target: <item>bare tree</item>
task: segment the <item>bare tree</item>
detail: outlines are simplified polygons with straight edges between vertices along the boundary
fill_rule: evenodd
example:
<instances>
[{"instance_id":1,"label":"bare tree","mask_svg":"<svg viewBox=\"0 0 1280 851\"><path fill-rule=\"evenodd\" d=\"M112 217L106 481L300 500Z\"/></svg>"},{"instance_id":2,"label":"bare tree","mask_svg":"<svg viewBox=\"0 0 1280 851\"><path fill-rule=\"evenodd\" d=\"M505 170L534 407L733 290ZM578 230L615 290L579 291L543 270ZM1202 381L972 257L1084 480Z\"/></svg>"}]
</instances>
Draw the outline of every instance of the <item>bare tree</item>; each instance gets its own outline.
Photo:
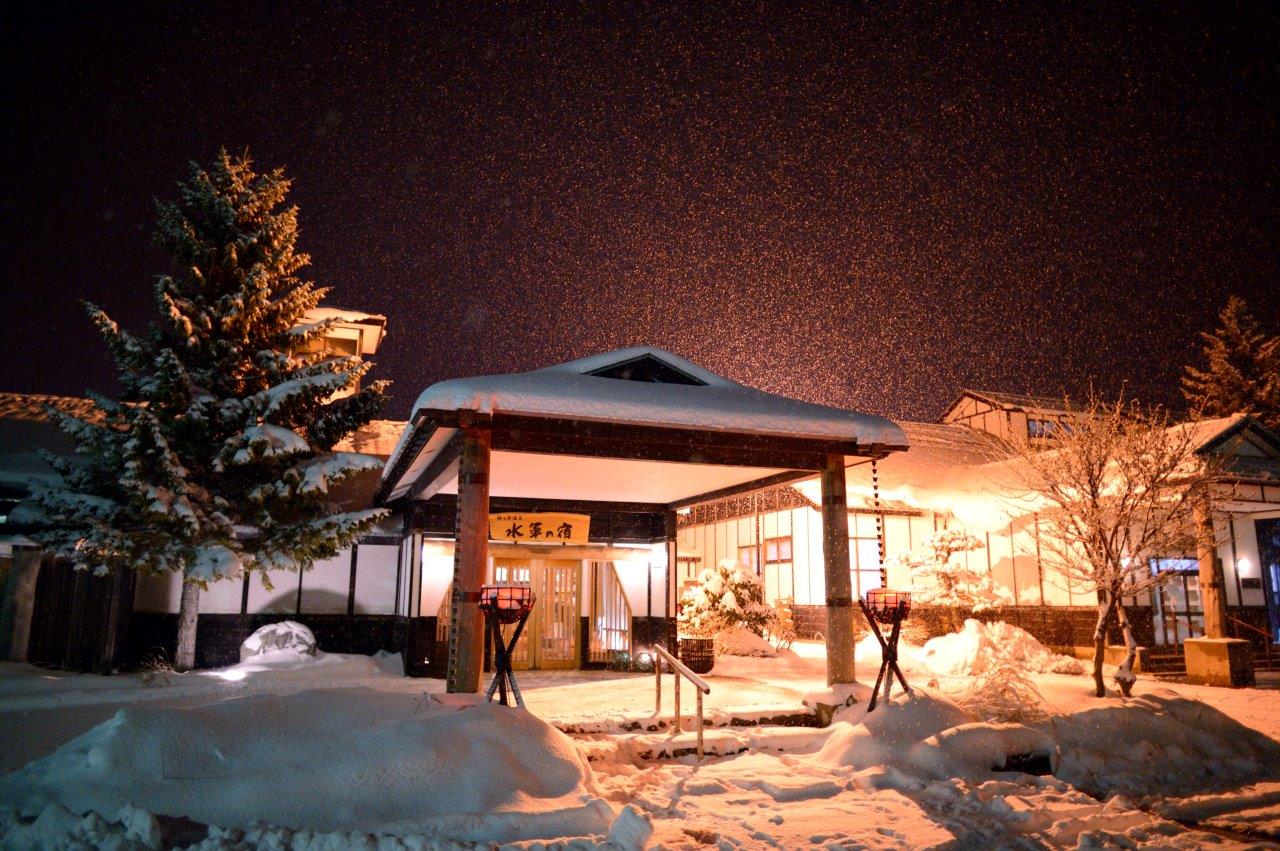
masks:
<instances>
[{"instance_id":1,"label":"bare tree","mask_svg":"<svg viewBox=\"0 0 1280 851\"><path fill-rule=\"evenodd\" d=\"M1092 393L1075 417L1050 429L1045 436L1015 442L1010 485L1020 513L1035 512L1039 520L1031 529L1048 577L1054 576L1075 594L1097 594L1098 615L1094 636L1093 673L1097 697L1106 696L1102 670L1108 633L1113 625L1119 625L1128 651L1116 674L1116 682L1127 697L1132 687L1137 646L1122 598L1156 590L1166 577L1150 567L1152 558L1195 550L1199 525L1195 521L1196 509L1206 506L1219 467L1212 456L1197 453L1204 441L1194 424L1174 424L1163 409L1144 411L1126 400L1105 401Z\"/></svg>"}]
</instances>

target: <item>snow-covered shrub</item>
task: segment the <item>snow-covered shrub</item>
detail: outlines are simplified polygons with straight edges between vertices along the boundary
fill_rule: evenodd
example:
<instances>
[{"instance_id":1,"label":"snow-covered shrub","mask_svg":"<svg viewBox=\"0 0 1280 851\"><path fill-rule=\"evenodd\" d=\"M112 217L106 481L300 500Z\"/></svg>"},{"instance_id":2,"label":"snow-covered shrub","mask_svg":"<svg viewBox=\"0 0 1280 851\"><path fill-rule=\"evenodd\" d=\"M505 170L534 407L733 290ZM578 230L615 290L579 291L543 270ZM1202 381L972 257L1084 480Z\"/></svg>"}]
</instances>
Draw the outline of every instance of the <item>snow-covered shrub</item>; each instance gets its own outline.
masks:
<instances>
[{"instance_id":1,"label":"snow-covered shrub","mask_svg":"<svg viewBox=\"0 0 1280 851\"><path fill-rule=\"evenodd\" d=\"M1013 596L1007 588L994 582L989 573L971 569L962 562L953 562L952 557L957 553L982 549L982 542L962 529L944 529L925 539L919 552L914 554L905 554L889 561L891 567L896 564L905 567L911 576L913 603L923 605L958 606L977 612L1014 604Z\"/></svg>"},{"instance_id":2,"label":"snow-covered shrub","mask_svg":"<svg viewBox=\"0 0 1280 851\"><path fill-rule=\"evenodd\" d=\"M774 619L774 611L763 603L763 587L759 578L746 567L731 559L725 559L715 566L703 570L698 579L698 584L683 593L678 618L680 636L708 638L730 629L742 627L761 637Z\"/></svg>"},{"instance_id":3,"label":"snow-covered shrub","mask_svg":"<svg viewBox=\"0 0 1280 851\"><path fill-rule=\"evenodd\" d=\"M769 634L777 648L781 650L789 649L797 636L794 614L794 607L792 598L779 598L774 605L774 619L769 628Z\"/></svg>"},{"instance_id":4,"label":"snow-covered shrub","mask_svg":"<svg viewBox=\"0 0 1280 851\"><path fill-rule=\"evenodd\" d=\"M1043 698L1022 668L1008 661L1003 660L997 662L975 677L966 692L958 697L958 703L971 713L983 721L1003 723L1009 722L1030 723L1044 720L1047 716L1042 707Z\"/></svg>"},{"instance_id":5,"label":"snow-covered shrub","mask_svg":"<svg viewBox=\"0 0 1280 851\"><path fill-rule=\"evenodd\" d=\"M317 652L317 642L311 630L298 622L286 620L278 623L266 625L258 629L241 644L239 660L243 661L251 657L274 651L289 650L302 655L314 656Z\"/></svg>"},{"instance_id":6,"label":"snow-covered shrub","mask_svg":"<svg viewBox=\"0 0 1280 851\"><path fill-rule=\"evenodd\" d=\"M742 627L738 627L720 632L714 636L714 648L717 656L734 656L772 658L777 657L777 652L771 644L763 638L750 630Z\"/></svg>"}]
</instances>

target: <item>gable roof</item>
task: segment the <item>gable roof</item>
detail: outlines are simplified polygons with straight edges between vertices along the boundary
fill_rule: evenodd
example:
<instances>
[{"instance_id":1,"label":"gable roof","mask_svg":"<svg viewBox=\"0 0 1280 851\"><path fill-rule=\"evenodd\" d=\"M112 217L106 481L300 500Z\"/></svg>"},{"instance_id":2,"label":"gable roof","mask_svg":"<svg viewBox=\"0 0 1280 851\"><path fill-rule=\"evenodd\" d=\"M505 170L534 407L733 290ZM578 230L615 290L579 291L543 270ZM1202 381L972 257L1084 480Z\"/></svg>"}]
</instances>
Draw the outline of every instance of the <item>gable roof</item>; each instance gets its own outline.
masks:
<instances>
[{"instance_id":1,"label":"gable roof","mask_svg":"<svg viewBox=\"0 0 1280 851\"><path fill-rule=\"evenodd\" d=\"M57 482L58 475L41 454L42 450L66 458L76 457L76 446L72 438L61 431L48 412L49 407L82 419L97 420L102 414L91 399L86 398L36 394L0 393L0 489L25 491L33 480L48 483Z\"/></svg>"},{"instance_id":2,"label":"gable roof","mask_svg":"<svg viewBox=\"0 0 1280 851\"><path fill-rule=\"evenodd\" d=\"M530 372L472 377L437 382L424 390L415 403L410 423L384 471L385 499L395 499L410 487L406 480L426 464L422 454L438 452L443 440L430 438L438 430L429 420L462 411L489 416L498 415L661 429L680 429L800 440L833 441L888 450L904 448L908 439L899 427L885 418L797 400L742 385L670 352L647 346L637 346L590 356ZM621 367L639 364L643 367L632 372Z\"/></svg>"},{"instance_id":3,"label":"gable roof","mask_svg":"<svg viewBox=\"0 0 1280 851\"><path fill-rule=\"evenodd\" d=\"M1064 398L1059 398L997 391L977 390L967 388L962 390L955 400L947 407L939 419L943 419L954 410L967 398L973 398L1001 409L1020 411L1040 411L1059 414L1072 414L1071 408Z\"/></svg>"},{"instance_id":4,"label":"gable roof","mask_svg":"<svg viewBox=\"0 0 1280 851\"><path fill-rule=\"evenodd\" d=\"M624 423L660 427L680 427L804 438L855 440L866 445L906 446L903 430L885 418L801 401L748 387L721 376L669 352L650 347L630 347L529 372L456 379L433 384L420 394L413 411L471 411L484 414L500 413ZM642 358L647 357L700 382L696 384L622 379L592 374Z\"/></svg>"}]
</instances>

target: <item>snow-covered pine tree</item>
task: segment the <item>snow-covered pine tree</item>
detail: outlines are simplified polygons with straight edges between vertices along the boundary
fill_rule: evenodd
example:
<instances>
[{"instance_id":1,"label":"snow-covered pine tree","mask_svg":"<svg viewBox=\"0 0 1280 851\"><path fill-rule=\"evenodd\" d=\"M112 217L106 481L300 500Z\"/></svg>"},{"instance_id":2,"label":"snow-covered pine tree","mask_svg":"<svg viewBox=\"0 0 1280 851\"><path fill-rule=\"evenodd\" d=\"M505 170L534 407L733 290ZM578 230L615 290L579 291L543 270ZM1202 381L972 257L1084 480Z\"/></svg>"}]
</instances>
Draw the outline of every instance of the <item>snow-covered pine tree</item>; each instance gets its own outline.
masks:
<instances>
[{"instance_id":1,"label":"snow-covered pine tree","mask_svg":"<svg viewBox=\"0 0 1280 851\"><path fill-rule=\"evenodd\" d=\"M1195 418L1222 417L1241 412L1253 415L1270 428L1280 428L1280 335L1267 336L1242 299L1232 294L1219 316L1219 325L1212 333L1200 332L1205 342L1203 349L1206 366L1202 369L1187 365L1182 378L1182 392Z\"/></svg>"},{"instance_id":2,"label":"snow-covered pine tree","mask_svg":"<svg viewBox=\"0 0 1280 851\"><path fill-rule=\"evenodd\" d=\"M945 606L962 608L975 613L1013 604L1012 596L1007 589L995 582L987 570L970 568L965 560L952 561L952 557L958 553L980 550L985 544L961 528L951 528L940 531L924 539L921 555L905 555L894 561L907 568L912 580L913 601L917 604Z\"/></svg>"},{"instance_id":3,"label":"snow-covered pine tree","mask_svg":"<svg viewBox=\"0 0 1280 851\"><path fill-rule=\"evenodd\" d=\"M355 357L331 357L316 345L334 322L304 323L304 316L328 291L296 276L310 259L297 251L297 207L283 207L291 183L279 169L257 175L248 157L232 158L224 150L207 170L194 165L176 203L159 204L157 242L173 259L175 271L155 284L158 313L142 335L126 333L99 307L87 306L115 362L124 396L117 402L96 395L97 415L81 419L51 411L79 446L76 460L49 459L62 475L62 486L36 494L36 501L47 524L41 538L80 567L100 573L133 569L152 574L171 572L184 577L175 668L193 667L199 592L208 582L244 572L257 572L268 589L272 570L306 570L315 560L331 557L379 518L381 510L345 510L330 497L330 487L359 471L381 466L374 457L333 451L334 444L379 413L386 383L379 380L339 399L334 393L353 388L370 366Z\"/></svg>"}]
</instances>

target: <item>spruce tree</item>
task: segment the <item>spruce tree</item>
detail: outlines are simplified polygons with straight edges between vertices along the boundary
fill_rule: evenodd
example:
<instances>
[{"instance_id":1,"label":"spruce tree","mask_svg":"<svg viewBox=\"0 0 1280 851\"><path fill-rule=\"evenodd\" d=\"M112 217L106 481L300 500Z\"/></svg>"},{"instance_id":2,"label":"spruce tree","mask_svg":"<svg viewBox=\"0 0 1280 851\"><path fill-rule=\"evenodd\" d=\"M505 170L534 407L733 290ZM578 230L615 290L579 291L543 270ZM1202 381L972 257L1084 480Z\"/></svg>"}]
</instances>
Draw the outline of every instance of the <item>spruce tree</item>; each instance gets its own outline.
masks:
<instances>
[{"instance_id":1,"label":"spruce tree","mask_svg":"<svg viewBox=\"0 0 1280 851\"><path fill-rule=\"evenodd\" d=\"M1242 299L1232 294L1219 316L1219 324L1213 333L1200 332L1205 343L1203 350L1206 365L1204 369L1187 366L1182 377L1182 392L1194 417L1199 419L1228 416L1240 412L1251 414L1271 428L1280 428L1280 336L1267 336Z\"/></svg>"},{"instance_id":2,"label":"spruce tree","mask_svg":"<svg viewBox=\"0 0 1280 851\"><path fill-rule=\"evenodd\" d=\"M154 289L157 312L145 332L135 335L121 329L100 307L86 305L115 362L123 394L119 401L95 395L96 415L81 419L51 411L79 446L77 459L50 459L61 473L62 485L36 495L47 524L42 540L81 568L100 573L122 570L178 574L184 578L175 668L193 667L199 593L210 581L255 572L269 589L271 571L308 569L315 560L332 557L381 516L378 510L346 510L330 498L330 487L359 471L381 466L376 457L333 451L333 445L380 412L386 382L375 382L339 399L334 394L354 388L370 366L358 358L326 355L318 344L335 320L306 324L303 314L318 305L328 290L297 277L310 258L296 251L298 208L283 206L291 183L279 169L256 174L248 157L232 158L224 150L207 170L195 164L175 203L159 203L158 245L173 259L174 272L159 277Z\"/></svg>"}]
</instances>

